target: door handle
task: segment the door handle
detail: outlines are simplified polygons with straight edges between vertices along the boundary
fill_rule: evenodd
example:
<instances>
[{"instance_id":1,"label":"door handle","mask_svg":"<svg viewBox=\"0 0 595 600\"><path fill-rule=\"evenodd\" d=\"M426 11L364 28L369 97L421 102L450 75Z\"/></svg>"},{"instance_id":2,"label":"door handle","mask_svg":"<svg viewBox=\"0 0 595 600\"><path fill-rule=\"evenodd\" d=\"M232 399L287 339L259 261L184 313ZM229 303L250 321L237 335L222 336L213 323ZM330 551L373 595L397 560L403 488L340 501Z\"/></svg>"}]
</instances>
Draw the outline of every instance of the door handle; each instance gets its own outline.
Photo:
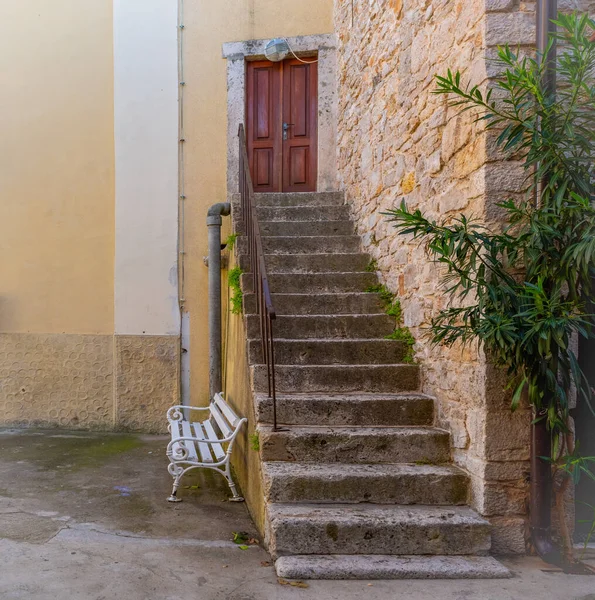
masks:
<instances>
[{"instance_id":1,"label":"door handle","mask_svg":"<svg viewBox=\"0 0 595 600\"><path fill-rule=\"evenodd\" d=\"M290 127L294 125L295 124L290 123L286 123L284 122L282 127L283 131L283 140L287 140L288 138L288 131Z\"/></svg>"}]
</instances>

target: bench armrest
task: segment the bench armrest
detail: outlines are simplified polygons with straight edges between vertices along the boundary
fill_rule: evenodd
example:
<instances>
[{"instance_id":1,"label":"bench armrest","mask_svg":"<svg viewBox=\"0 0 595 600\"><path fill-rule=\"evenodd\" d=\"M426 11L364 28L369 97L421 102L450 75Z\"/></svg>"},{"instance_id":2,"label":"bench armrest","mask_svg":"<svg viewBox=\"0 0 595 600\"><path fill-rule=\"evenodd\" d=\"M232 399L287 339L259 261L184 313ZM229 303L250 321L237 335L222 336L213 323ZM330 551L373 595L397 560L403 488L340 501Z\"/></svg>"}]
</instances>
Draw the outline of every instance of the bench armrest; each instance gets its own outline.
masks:
<instances>
[{"instance_id":1,"label":"bench armrest","mask_svg":"<svg viewBox=\"0 0 595 600\"><path fill-rule=\"evenodd\" d=\"M182 410L210 411L210 407L197 407L181 405L176 405L169 408L166 415L168 421L180 421L184 419Z\"/></svg>"}]
</instances>

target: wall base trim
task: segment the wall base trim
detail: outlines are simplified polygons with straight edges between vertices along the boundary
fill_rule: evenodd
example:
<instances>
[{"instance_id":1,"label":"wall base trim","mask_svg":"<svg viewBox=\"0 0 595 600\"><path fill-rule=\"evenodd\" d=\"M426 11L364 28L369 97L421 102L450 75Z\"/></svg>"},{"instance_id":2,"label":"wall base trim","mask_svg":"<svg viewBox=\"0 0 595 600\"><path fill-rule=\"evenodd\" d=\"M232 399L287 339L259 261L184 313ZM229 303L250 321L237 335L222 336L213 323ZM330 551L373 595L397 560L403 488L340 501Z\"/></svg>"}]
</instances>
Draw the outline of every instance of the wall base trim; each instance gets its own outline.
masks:
<instances>
[{"instance_id":1,"label":"wall base trim","mask_svg":"<svg viewBox=\"0 0 595 600\"><path fill-rule=\"evenodd\" d=\"M74 429L121 430L157 433L166 431L165 411L178 400L179 393L179 336L140 336L69 334L0 333L0 426L59 427Z\"/></svg>"}]
</instances>

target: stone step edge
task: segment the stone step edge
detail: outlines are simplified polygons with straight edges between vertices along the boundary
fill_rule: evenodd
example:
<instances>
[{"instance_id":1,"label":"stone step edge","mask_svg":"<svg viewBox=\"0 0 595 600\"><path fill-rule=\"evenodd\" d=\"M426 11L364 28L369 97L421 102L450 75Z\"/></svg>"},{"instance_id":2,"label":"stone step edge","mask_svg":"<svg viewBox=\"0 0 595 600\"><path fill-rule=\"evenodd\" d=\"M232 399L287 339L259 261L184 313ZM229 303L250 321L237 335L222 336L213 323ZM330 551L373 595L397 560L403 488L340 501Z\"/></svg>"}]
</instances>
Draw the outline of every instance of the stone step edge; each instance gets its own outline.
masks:
<instances>
[{"instance_id":1,"label":"stone step edge","mask_svg":"<svg viewBox=\"0 0 595 600\"><path fill-rule=\"evenodd\" d=\"M285 239L295 241L296 238L310 240L312 239L329 240L329 236L325 235L301 235L297 236L275 235L261 235L262 239ZM361 240L361 236L354 234L345 234L343 235L332 236L333 240L337 239L348 238L354 239ZM325 223L334 221L324 221ZM296 223L294 220L292 223ZM311 221L307 223L312 223Z\"/></svg>"},{"instance_id":2,"label":"stone step edge","mask_svg":"<svg viewBox=\"0 0 595 600\"><path fill-rule=\"evenodd\" d=\"M316 296L344 296L379 297L379 292L353 291L355 292L322 292L300 293L271 292L271 296L276 297L299 297L297 298ZM246 292L245 296L254 295L254 292Z\"/></svg>"},{"instance_id":3,"label":"stone step edge","mask_svg":"<svg viewBox=\"0 0 595 600\"><path fill-rule=\"evenodd\" d=\"M299 399L303 398L314 399L322 401L331 401L342 400L351 402L355 400L364 402L367 401L377 401L381 399L388 400L401 400L406 399L417 400L421 399L435 401L436 399L434 396L420 392L411 392L379 393L356 392L334 393L324 393L308 392L291 394L287 393L280 393L276 395L277 401ZM265 400L269 399L266 393L258 392L254 395L257 400Z\"/></svg>"},{"instance_id":4,"label":"stone step edge","mask_svg":"<svg viewBox=\"0 0 595 600\"><path fill-rule=\"evenodd\" d=\"M344 472L346 467L354 468L355 471L368 469L389 470L393 467L396 472L402 472L406 469L412 469L426 475L439 473L458 475L466 475L464 470L450 462L429 465L424 463L420 464L414 463L351 463L317 462L316 466ZM298 471L301 470L307 471L310 476L318 475L311 468L312 463L297 461L263 461L262 465L265 470L275 470L276 467L285 466L290 466L292 470ZM373 426L379 429L392 428L403 428L410 429L415 428L415 426ZM312 426L314 428L325 426ZM410 473L413 475L419 474L417 473Z\"/></svg>"},{"instance_id":5,"label":"stone step edge","mask_svg":"<svg viewBox=\"0 0 595 600\"><path fill-rule=\"evenodd\" d=\"M276 434L288 433L297 431L307 433L311 431L318 433L323 431L331 434L336 432L341 433L345 430L353 430L359 432L366 430L372 434L376 431L380 431L395 430L401 433L406 430L413 433L434 433L438 435L450 435L450 431L431 425L336 425L289 425L287 429L280 430L275 432L272 425L267 423L257 423L257 430L267 433ZM375 463L378 464L413 464L411 463ZM450 462L437 463L437 466L448 464L453 464ZM283 462L281 461L264 461L267 462ZM299 460L292 464L299 464ZM360 464L368 464L366 463L357 463Z\"/></svg>"},{"instance_id":6,"label":"stone step edge","mask_svg":"<svg viewBox=\"0 0 595 600\"><path fill-rule=\"evenodd\" d=\"M377 343L384 342L388 345L393 344L403 344L404 342L397 340L389 339L381 337L369 338L284 338L275 336L275 341L302 343L326 343L330 342L335 343L368 343L372 342ZM261 336L256 337L248 337L246 341L261 341ZM299 315L277 315L280 316L288 316L290 317ZM251 315L256 315L256 313L251 313Z\"/></svg>"},{"instance_id":7,"label":"stone step edge","mask_svg":"<svg viewBox=\"0 0 595 600\"><path fill-rule=\"evenodd\" d=\"M291 580L390 580L413 579L504 579L511 578L512 574L508 568L492 557L458 556L396 556L374 555L296 555L279 557L275 563L276 572L279 577Z\"/></svg>"},{"instance_id":8,"label":"stone step edge","mask_svg":"<svg viewBox=\"0 0 595 600\"><path fill-rule=\"evenodd\" d=\"M367 318L380 316L389 317L386 312L380 311L376 313L358 313L336 314L296 314L298 315L289 314L277 315L275 319L281 319L292 318L299 319L322 318L330 320L333 319ZM258 313L249 313L244 316L258 316ZM376 339L386 339L381 337Z\"/></svg>"}]
</instances>

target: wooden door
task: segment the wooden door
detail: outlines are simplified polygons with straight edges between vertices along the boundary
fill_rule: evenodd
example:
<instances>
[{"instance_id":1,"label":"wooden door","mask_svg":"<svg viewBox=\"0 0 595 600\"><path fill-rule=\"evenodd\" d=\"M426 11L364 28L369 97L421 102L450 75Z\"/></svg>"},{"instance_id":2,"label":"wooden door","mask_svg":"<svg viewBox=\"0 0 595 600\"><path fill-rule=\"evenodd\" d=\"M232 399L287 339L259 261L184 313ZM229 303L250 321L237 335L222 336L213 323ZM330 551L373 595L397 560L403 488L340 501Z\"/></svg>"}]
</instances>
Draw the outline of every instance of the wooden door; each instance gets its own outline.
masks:
<instances>
[{"instance_id":1,"label":"wooden door","mask_svg":"<svg viewBox=\"0 0 595 600\"><path fill-rule=\"evenodd\" d=\"M253 184L255 192L270 192L281 191L282 181L282 118L280 101L282 92L281 81L282 71L281 67L282 63L275 63L268 61L248 62L246 92L247 96L246 119L247 146Z\"/></svg>"},{"instance_id":2,"label":"wooden door","mask_svg":"<svg viewBox=\"0 0 595 600\"><path fill-rule=\"evenodd\" d=\"M303 63L295 58L277 63L267 61L249 62L247 66L247 116L246 123L248 152L255 192L297 192L316 191L317 171L317 105L318 87L316 63Z\"/></svg>"},{"instance_id":3,"label":"wooden door","mask_svg":"<svg viewBox=\"0 0 595 600\"><path fill-rule=\"evenodd\" d=\"M294 59L284 61L283 76L283 119L285 130L283 145L283 192L303 192L316 190L317 162L317 76L316 62L307 64Z\"/></svg>"}]
</instances>

